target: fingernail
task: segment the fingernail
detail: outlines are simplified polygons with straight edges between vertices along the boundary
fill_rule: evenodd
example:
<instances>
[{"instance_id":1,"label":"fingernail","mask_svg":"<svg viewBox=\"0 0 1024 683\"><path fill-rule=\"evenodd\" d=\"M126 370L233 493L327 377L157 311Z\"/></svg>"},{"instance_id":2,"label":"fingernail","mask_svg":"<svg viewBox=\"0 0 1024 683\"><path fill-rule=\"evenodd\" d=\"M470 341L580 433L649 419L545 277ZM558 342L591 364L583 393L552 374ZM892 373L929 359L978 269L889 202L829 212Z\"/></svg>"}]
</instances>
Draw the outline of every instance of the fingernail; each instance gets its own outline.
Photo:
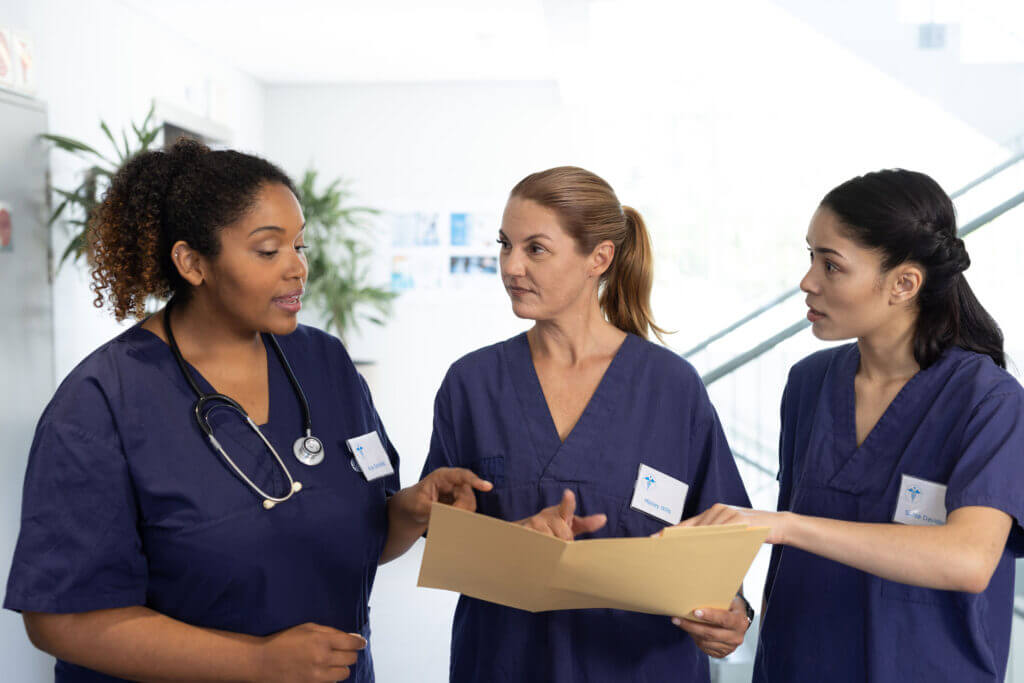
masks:
<instances>
[{"instance_id":1,"label":"fingernail","mask_svg":"<svg viewBox=\"0 0 1024 683\"><path fill-rule=\"evenodd\" d=\"M671 621L672 621L673 624L677 626L681 625L681 619L677 617L673 617Z\"/></svg>"},{"instance_id":2,"label":"fingernail","mask_svg":"<svg viewBox=\"0 0 1024 683\"><path fill-rule=\"evenodd\" d=\"M693 613L699 618L703 618L704 614L705 613L701 610L697 610Z\"/></svg>"}]
</instances>

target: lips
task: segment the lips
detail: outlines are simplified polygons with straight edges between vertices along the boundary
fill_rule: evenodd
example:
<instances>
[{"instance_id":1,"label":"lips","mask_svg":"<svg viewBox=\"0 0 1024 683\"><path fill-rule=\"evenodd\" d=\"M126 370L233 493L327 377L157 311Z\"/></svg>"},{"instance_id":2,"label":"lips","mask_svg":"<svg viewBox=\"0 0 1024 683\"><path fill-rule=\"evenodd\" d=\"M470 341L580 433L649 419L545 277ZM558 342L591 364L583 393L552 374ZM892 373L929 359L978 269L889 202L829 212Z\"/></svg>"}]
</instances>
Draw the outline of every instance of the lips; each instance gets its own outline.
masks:
<instances>
[{"instance_id":1,"label":"lips","mask_svg":"<svg viewBox=\"0 0 1024 683\"><path fill-rule=\"evenodd\" d=\"M290 312L298 312L301 308L301 297L303 293L303 290L299 290L277 297L272 300L275 305Z\"/></svg>"},{"instance_id":2,"label":"lips","mask_svg":"<svg viewBox=\"0 0 1024 683\"><path fill-rule=\"evenodd\" d=\"M819 311L808 305L807 317L812 323L827 317L823 312Z\"/></svg>"},{"instance_id":3,"label":"lips","mask_svg":"<svg viewBox=\"0 0 1024 683\"><path fill-rule=\"evenodd\" d=\"M509 294L515 296L521 296L526 294L531 293L531 290L525 288L509 285L507 285L506 288Z\"/></svg>"}]
</instances>

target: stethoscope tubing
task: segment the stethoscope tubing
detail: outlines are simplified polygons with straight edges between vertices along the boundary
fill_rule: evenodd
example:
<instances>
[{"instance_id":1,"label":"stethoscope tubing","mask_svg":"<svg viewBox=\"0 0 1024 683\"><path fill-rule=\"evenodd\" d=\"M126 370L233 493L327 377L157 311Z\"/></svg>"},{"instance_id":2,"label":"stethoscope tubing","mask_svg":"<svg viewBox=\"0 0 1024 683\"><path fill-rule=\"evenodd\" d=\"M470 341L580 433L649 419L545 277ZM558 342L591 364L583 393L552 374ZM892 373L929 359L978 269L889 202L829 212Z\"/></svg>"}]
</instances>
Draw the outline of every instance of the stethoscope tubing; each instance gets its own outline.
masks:
<instances>
[{"instance_id":1,"label":"stethoscope tubing","mask_svg":"<svg viewBox=\"0 0 1024 683\"><path fill-rule=\"evenodd\" d=\"M185 379L197 397L193 410L195 421L215 451L219 453L236 475L263 499L263 507L269 510L279 503L286 501L302 489L302 484L294 479L288 468L274 447L240 404L229 396L221 393L206 393L201 390L188 368L172 331L170 316L174 301L173 297L165 307L163 325L171 351ZM208 417L211 404L223 405L237 411L270 451L288 479L289 491L283 496L275 496L266 492L248 477L229 455L214 435ZM307 438L312 437L312 425L309 405L303 391L274 335L266 335L293 388L302 410L304 432Z\"/></svg>"}]
</instances>

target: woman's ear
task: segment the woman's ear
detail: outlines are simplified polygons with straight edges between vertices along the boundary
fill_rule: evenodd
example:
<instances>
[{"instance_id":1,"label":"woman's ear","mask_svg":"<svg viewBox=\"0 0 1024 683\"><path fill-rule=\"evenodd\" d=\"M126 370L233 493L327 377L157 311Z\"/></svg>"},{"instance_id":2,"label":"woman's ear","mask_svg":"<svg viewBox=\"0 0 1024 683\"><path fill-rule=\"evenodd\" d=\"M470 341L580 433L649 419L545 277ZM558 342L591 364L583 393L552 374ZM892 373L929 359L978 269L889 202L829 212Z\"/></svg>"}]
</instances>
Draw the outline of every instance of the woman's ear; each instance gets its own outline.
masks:
<instances>
[{"instance_id":1,"label":"woman's ear","mask_svg":"<svg viewBox=\"0 0 1024 683\"><path fill-rule=\"evenodd\" d=\"M611 265L615 254L615 248L613 242L606 240L596 245L591 254L591 263L588 275L592 278L600 278L608 269Z\"/></svg>"},{"instance_id":2,"label":"woman's ear","mask_svg":"<svg viewBox=\"0 0 1024 683\"><path fill-rule=\"evenodd\" d=\"M900 266L893 271L891 281L890 302L894 305L901 305L911 302L919 293L924 281L924 273L918 264L908 263Z\"/></svg>"},{"instance_id":3,"label":"woman's ear","mask_svg":"<svg viewBox=\"0 0 1024 683\"><path fill-rule=\"evenodd\" d=\"M201 256L184 241L178 241L171 247L171 260L181 277L193 287L199 286L205 280Z\"/></svg>"}]
</instances>

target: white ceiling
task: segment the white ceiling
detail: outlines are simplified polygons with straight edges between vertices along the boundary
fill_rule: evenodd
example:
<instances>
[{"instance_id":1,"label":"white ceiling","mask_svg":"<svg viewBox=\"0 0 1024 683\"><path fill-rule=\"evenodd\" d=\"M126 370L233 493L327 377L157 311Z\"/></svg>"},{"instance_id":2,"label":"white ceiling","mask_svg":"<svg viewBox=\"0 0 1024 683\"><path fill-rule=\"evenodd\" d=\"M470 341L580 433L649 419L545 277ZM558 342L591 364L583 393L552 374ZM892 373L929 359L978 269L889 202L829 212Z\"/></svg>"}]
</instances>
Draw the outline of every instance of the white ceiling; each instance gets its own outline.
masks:
<instances>
[{"instance_id":1,"label":"white ceiling","mask_svg":"<svg viewBox=\"0 0 1024 683\"><path fill-rule=\"evenodd\" d=\"M558 79L568 69L583 68L596 53L628 49L630 39L642 47L661 27L653 26L614 45L588 43L588 28L595 11L643 15L656 23L679 19L698 21L710 8L707 0L182 0L118 0L269 84L368 81L535 80ZM960 60L977 63L1024 63L1024 0L873 0L872 8L891 3L892 12L904 23L940 22L960 25Z\"/></svg>"},{"instance_id":2,"label":"white ceiling","mask_svg":"<svg viewBox=\"0 0 1024 683\"><path fill-rule=\"evenodd\" d=\"M246 72L267 83L505 79L544 79L552 77L550 24L562 22L576 7L585 10L586 0L446 0L442 2L406 0L338 0L120 0L124 4L157 20L169 29L220 55Z\"/></svg>"}]
</instances>

